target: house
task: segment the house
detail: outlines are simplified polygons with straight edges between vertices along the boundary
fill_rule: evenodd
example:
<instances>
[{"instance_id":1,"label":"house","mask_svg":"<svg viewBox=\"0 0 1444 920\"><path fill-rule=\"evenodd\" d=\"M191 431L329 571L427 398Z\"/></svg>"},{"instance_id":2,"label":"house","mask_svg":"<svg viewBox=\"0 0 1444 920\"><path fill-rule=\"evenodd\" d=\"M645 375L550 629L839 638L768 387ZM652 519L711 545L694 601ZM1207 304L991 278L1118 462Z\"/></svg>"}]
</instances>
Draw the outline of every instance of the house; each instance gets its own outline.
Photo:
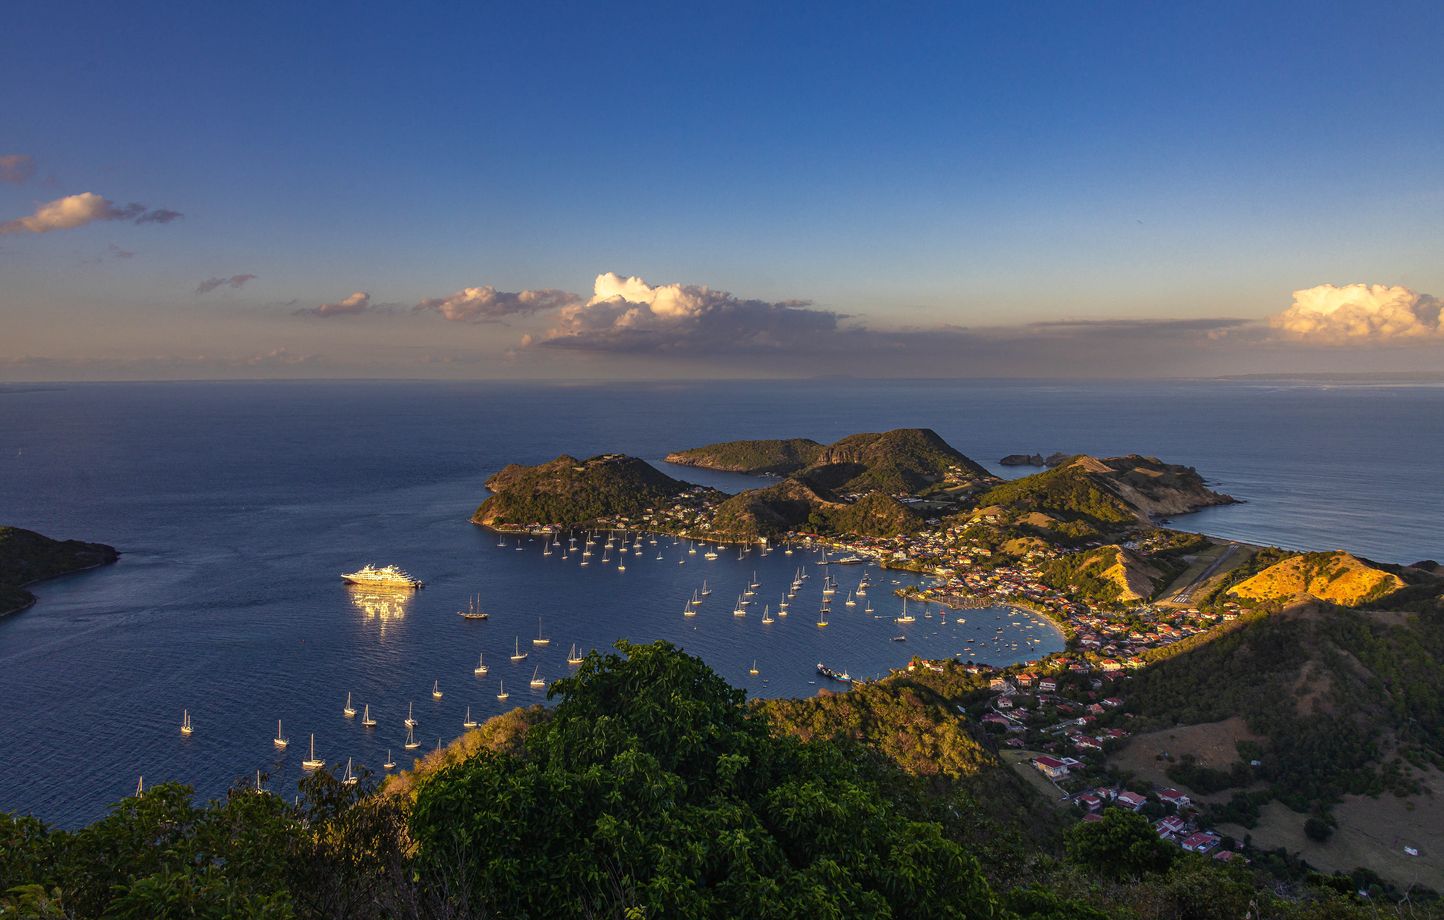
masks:
<instances>
[{"instance_id":1,"label":"house","mask_svg":"<svg viewBox=\"0 0 1444 920\"><path fill-rule=\"evenodd\" d=\"M1167 804L1171 804L1179 808L1186 808L1191 806L1191 800L1189 796L1174 788L1168 788L1160 791L1157 794L1160 800Z\"/></svg>"},{"instance_id":2,"label":"house","mask_svg":"<svg viewBox=\"0 0 1444 920\"><path fill-rule=\"evenodd\" d=\"M1045 678L1039 682L1039 689L1044 692L1056 692L1058 688L1057 679Z\"/></svg>"},{"instance_id":3,"label":"house","mask_svg":"<svg viewBox=\"0 0 1444 920\"><path fill-rule=\"evenodd\" d=\"M1108 697L1101 701L1103 706L1111 708L1117 708L1123 706L1123 700L1116 697Z\"/></svg>"},{"instance_id":4,"label":"house","mask_svg":"<svg viewBox=\"0 0 1444 920\"><path fill-rule=\"evenodd\" d=\"M1130 791L1125 791L1118 794L1114 801L1120 806L1136 812L1146 803L1146 797Z\"/></svg>"},{"instance_id":5,"label":"house","mask_svg":"<svg viewBox=\"0 0 1444 920\"><path fill-rule=\"evenodd\" d=\"M1100 810L1104 801L1097 794L1085 793L1077 797L1076 802L1079 806L1090 812Z\"/></svg>"},{"instance_id":6,"label":"house","mask_svg":"<svg viewBox=\"0 0 1444 920\"><path fill-rule=\"evenodd\" d=\"M1031 687L1036 681L1036 676L1029 672L1024 672L1017 675L1016 678L1018 685L1024 687Z\"/></svg>"},{"instance_id":7,"label":"house","mask_svg":"<svg viewBox=\"0 0 1444 920\"><path fill-rule=\"evenodd\" d=\"M1208 853L1219 845L1221 838L1211 833L1205 832L1197 832L1185 838L1181 843L1182 848L1187 851L1203 854Z\"/></svg>"},{"instance_id":8,"label":"house","mask_svg":"<svg viewBox=\"0 0 1444 920\"><path fill-rule=\"evenodd\" d=\"M1048 778L1054 780L1060 779L1068 775L1068 766L1062 761L1047 755L1040 755L1032 761L1033 765Z\"/></svg>"},{"instance_id":9,"label":"house","mask_svg":"<svg viewBox=\"0 0 1444 920\"><path fill-rule=\"evenodd\" d=\"M1170 838L1180 834L1185 830L1186 824L1182 819L1176 816L1167 816L1155 822L1154 826L1159 836L1163 838Z\"/></svg>"}]
</instances>

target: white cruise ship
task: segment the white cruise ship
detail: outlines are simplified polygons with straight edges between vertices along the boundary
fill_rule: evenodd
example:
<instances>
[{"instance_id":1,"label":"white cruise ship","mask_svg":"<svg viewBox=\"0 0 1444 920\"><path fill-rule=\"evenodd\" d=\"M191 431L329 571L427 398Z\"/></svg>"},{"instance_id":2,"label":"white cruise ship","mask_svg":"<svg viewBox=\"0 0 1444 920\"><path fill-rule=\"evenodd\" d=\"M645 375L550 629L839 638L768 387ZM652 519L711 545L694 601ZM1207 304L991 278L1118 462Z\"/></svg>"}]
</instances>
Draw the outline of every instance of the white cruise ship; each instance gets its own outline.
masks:
<instances>
[{"instance_id":1,"label":"white cruise ship","mask_svg":"<svg viewBox=\"0 0 1444 920\"><path fill-rule=\"evenodd\" d=\"M356 572L341 574L342 579L353 584L371 587L402 588L415 589L423 586L423 582L414 578L396 566L392 565L378 568L371 564L368 564Z\"/></svg>"}]
</instances>

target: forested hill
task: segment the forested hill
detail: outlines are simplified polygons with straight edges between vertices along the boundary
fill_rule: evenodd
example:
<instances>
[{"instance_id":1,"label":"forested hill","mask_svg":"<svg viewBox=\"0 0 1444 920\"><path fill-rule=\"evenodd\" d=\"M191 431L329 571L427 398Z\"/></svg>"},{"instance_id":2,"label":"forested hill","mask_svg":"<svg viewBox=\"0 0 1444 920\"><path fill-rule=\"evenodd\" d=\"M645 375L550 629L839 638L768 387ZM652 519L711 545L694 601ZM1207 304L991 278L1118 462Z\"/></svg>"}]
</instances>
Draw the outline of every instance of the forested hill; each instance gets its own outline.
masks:
<instances>
[{"instance_id":1,"label":"forested hill","mask_svg":"<svg viewBox=\"0 0 1444 920\"><path fill-rule=\"evenodd\" d=\"M614 516L638 515L695 488L691 484L669 477L641 459L617 454L605 454L582 461L565 454L538 466L509 465L489 478L486 485L493 494L481 503L472 518L474 523L500 527L524 527L534 524L575 526Z\"/></svg>"},{"instance_id":2,"label":"forested hill","mask_svg":"<svg viewBox=\"0 0 1444 920\"><path fill-rule=\"evenodd\" d=\"M916 494L951 481L956 484L996 481L984 468L951 446L932 429L906 428L877 433L856 433L825 446L808 439L730 441L676 452L667 457L669 462L735 472L765 473L796 476L818 490L839 493L862 493L875 490L890 494Z\"/></svg>"},{"instance_id":3,"label":"forested hill","mask_svg":"<svg viewBox=\"0 0 1444 920\"><path fill-rule=\"evenodd\" d=\"M59 541L29 530L0 526L0 615L29 606L35 598L22 586L32 583L113 562L119 557L117 551L108 545L71 540Z\"/></svg>"},{"instance_id":4,"label":"forested hill","mask_svg":"<svg viewBox=\"0 0 1444 920\"><path fill-rule=\"evenodd\" d=\"M768 474L783 476L789 475L811 464L823 450L823 445L806 438L742 440L718 443L671 453L665 459L669 463L743 474L758 475Z\"/></svg>"}]
</instances>

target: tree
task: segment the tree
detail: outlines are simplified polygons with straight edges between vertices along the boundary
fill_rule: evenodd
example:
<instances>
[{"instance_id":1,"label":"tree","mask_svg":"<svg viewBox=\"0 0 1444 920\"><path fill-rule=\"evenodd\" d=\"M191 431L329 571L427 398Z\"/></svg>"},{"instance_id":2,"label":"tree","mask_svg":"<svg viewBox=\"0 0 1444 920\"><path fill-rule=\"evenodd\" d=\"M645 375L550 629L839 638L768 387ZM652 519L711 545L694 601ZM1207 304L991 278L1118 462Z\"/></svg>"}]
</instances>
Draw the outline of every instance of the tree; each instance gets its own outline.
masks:
<instances>
[{"instance_id":1,"label":"tree","mask_svg":"<svg viewBox=\"0 0 1444 920\"><path fill-rule=\"evenodd\" d=\"M1160 839L1148 820L1139 814L1116 808L1104 810L1100 821L1079 823L1069 830L1066 839L1066 852L1069 860L1099 875L1118 881L1142 878L1146 874L1167 871L1176 856L1176 849Z\"/></svg>"}]
</instances>

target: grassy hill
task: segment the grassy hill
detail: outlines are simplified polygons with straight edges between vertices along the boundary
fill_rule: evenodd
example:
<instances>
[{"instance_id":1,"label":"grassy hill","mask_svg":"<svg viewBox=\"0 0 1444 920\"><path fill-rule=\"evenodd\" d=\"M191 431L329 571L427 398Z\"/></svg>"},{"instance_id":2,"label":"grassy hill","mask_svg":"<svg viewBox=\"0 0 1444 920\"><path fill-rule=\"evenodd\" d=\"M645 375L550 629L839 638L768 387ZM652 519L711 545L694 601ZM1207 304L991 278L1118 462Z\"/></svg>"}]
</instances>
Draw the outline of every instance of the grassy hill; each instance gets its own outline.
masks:
<instances>
[{"instance_id":1,"label":"grassy hill","mask_svg":"<svg viewBox=\"0 0 1444 920\"><path fill-rule=\"evenodd\" d=\"M670 463L745 474L789 475L812 464L823 450L823 445L806 438L728 441L671 453L665 459Z\"/></svg>"},{"instance_id":2,"label":"grassy hill","mask_svg":"<svg viewBox=\"0 0 1444 920\"><path fill-rule=\"evenodd\" d=\"M28 606L35 598L22 587L27 584L113 562L119 557L117 551L109 546L72 540L59 541L29 530L0 526L0 615Z\"/></svg>"},{"instance_id":3,"label":"grassy hill","mask_svg":"<svg viewBox=\"0 0 1444 920\"><path fill-rule=\"evenodd\" d=\"M1293 555L1266 568L1229 589L1229 593L1245 600L1257 602L1286 601L1304 596L1343 606L1355 606L1381 600L1405 587L1405 582L1400 576L1373 565L1347 552L1338 551Z\"/></svg>"},{"instance_id":4,"label":"grassy hill","mask_svg":"<svg viewBox=\"0 0 1444 920\"><path fill-rule=\"evenodd\" d=\"M1190 467L1166 464L1154 458L1130 455L1104 459L1079 456L1052 469L995 486L978 498L978 506L1001 506L1019 517L1039 512L1069 520L1080 520L1104 530L1149 521L1158 516L1183 513L1234 500L1207 488L1201 476Z\"/></svg>"},{"instance_id":5,"label":"grassy hill","mask_svg":"<svg viewBox=\"0 0 1444 920\"><path fill-rule=\"evenodd\" d=\"M1123 604L1151 599L1167 581L1167 573L1134 552L1118 545L1108 545L1090 550L1066 555L1050 561L1043 569L1044 580L1058 589L1099 604Z\"/></svg>"},{"instance_id":6,"label":"grassy hill","mask_svg":"<svg viewBox=\"0 0 1444 920\"><path fill-rule=\"evenodd\" d=\"M492 476L485 485L493 494L480 504L471 521L490 526L525 526L533 524L577 526L615 515L634 516L672 500L693 486L670 477L637 458L608 453L582 461L564 454L549 462L531 467L511 464Z\"/></svg>"},{"instance_id":7,"label":"grassy hill","mask_svg":"<svg viewBox=\"0 0 1444 920\"><path fill-rule=\"evenodd\" d=\"M1203 724L1242 715L1251 731L1264 739L1259 750L1240 754L1240 761L1258 759L1261 766L1241 773L1267 784L1268 792L1299 812L1326 809L1345 794L1419 794L1421 768L1444 767L1444 612L1437 608L1416 613L1393 611L1370 613L1325 604L1293 605L1276 614L1253 613L1216 637L1179 643L1133 679L1127 702L1140 728ZM1237 768L1216 764L1225 773Z\"/></svg>"}]
</instances>

